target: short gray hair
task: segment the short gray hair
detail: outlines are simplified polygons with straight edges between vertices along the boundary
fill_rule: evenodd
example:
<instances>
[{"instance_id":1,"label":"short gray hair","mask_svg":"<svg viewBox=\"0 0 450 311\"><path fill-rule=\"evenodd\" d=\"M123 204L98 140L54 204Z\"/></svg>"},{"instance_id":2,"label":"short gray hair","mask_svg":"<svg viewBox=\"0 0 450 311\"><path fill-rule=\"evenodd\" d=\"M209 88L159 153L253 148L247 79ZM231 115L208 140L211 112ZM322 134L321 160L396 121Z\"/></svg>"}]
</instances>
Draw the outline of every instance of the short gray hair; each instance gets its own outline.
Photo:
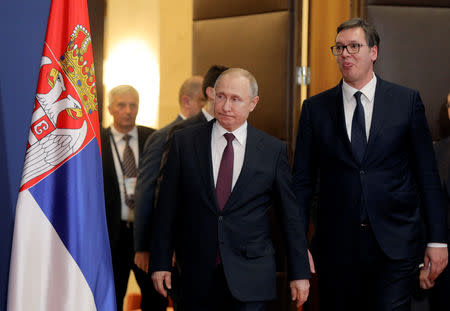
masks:
<instances>
[{"instance_id":1,"label":"short gray hair","mask_svg":"<svg viewBox=\"0 0 450 311\"><path fill-rule=\"evenodd\" d=\"M116 96L122 95L125 94L129 94L135 97L138 105L139 103L139 94L137 90L133 87L130 85L119 85L110 90L108 98L109 101L108 106L110 107L112 104Z\"/></svg>"},{"instance_id":2,"label":"short gray hair","mask_svg":"<svg viewBox=\"0 0 450 311\"><path fill-rule=\"evenodd\" d=\"M223 76L231 74L232 75L236 75L241 76L247 78L247 79L249 83L249 89L251 98L258 96L258 85L256 80L254 76L248 71L244 69L240 68L232 68L225 70L217 79L215 83L214 88L216 88L218 82Z\"/></svg>"}]
</instances>

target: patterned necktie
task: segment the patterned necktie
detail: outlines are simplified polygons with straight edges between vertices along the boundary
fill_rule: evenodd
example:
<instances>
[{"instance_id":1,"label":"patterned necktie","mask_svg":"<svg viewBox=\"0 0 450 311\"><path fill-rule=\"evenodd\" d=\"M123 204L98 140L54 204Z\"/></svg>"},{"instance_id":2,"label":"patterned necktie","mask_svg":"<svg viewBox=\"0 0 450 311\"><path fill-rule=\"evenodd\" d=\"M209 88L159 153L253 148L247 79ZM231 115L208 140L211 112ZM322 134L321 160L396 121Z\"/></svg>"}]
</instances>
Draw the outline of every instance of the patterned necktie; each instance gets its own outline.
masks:
<instances>
[{"instance_id":1,"label":"patterned necktie","mask_svg":"<svg viewBox=\"0 0 450 311\"><path fill-rule=\"evenodd\" d=\"M216 193L219 206L220 210L222 210L228 199L231 193L232 187L233 168L234 162L234 151L232 143L235 137L232 133L225 133L224 136L227 141L227 144L224 150L221 161L218 174L216 185Z\"/></svg>"},{"instance_id":2,"label":"patterned necktie","mask_svg":"<svg viewBox=\"0 0 450 311\"><path fill-rule=\"evenodd\" d=\"M123 162L124 178L137 177L138 173L135 159L134 154L129 144L129 141L131 137L131 136L127 134L123 136L124 141L125 139L126 145L123 154ZM129 208L134 208L134 197L126 194L126 198L125 201Z\"/></svg>"},{"instance_id":3,"label":"patterned necktie","mask_svg":"<svg viewBox=\"0 0 450 311\"><path fill-rule=\"evenodd\" d=\"M367 144L366 130L365 123L365 116L364 109L361 102L361 97L362 93L358 90L354 95L357 102L352 121L351 138L351 143L352 151L355 157L359 164L361 164L366 150Z\"/></svg>"}]
</instances>

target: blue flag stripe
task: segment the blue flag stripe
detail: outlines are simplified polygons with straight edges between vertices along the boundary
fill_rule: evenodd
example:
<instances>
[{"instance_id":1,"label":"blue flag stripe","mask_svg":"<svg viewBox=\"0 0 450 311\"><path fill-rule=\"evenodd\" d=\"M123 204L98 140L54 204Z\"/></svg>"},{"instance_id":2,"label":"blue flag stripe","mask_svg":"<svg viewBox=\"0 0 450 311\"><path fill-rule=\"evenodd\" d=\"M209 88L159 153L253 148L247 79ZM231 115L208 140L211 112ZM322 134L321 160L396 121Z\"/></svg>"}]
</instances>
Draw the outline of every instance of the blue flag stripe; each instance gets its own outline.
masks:
<instances>
[{"instance_id":1,"label":"blue flag stripe","mask_svg":"<svg viewBox=\"0 0 450 311\"><path fill-rule=\"evenodd\" d=\"M93 139L86 147L50 175L29 190L59 235L64 244L80 268L94 294L97 310L115 310L113 281L112 268L105 215L101 160L97 140Z\"/></svg>"}]
</instances>

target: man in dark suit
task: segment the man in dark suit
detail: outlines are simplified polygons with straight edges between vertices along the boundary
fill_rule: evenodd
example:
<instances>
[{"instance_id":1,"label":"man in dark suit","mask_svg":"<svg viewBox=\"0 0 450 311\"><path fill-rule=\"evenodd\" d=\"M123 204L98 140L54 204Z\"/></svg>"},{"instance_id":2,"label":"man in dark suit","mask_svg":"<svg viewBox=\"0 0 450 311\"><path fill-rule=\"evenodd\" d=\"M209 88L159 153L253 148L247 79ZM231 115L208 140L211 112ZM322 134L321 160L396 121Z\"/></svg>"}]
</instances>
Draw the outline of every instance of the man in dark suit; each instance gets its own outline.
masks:
<instances>
[{"instance_id":1,"label":"man in dark suit","mask_svg":"<svg viewBox=\"0 0 450 311\"><path fill-rule=\"evenodd\" d=\"M158 178L166 140L169 133L175 124L198 114L201 110L204 104L204 98L201 90L203 79L201 76L194 76L187 79L180 88L179 93L180 114L173 122L159 130L154 132L147 140L144 147L144 151L139 166L139 172L136 187L136 219L134 231L134 245L136 253L134 259L135 263L139 268L147 273L148 271L150 241L150 222L156 186Z\"/></svg>"},{"instance_id":2,"label":"man in dark suit","mask_svg":"<svg viewBox=\"0 0 450 311\"><path fill-rule=\"evenodd\" d=\"M171 289L171 260L174 249L181 262L183 296L186 310L265 310L266 301L274 299L276 294L276 277L274 251L270 234L269 209L272 205L279 209L288 251L288 263L291 280L290 285L293 298L300 305L306 300L309 289L309 268L304 230L291 185L291 178L287 155L286 144L248 125L247 118L258 102L256 79L246 70L234 68L222 73L215 85L215 120L174 133L162 182L157 206L154 211L150 268L154 285L161 294L168 295L164 285Z\"/></svg>"},{"instance_id":3,"label":"man in dark suit","mask_svg":"<svg viewBox=\"0 0 450 311\"><path fill-rule=\"evenodd\" d=\"M441 180L442 186L446 195L446 199L448 216L448 237L450 240L450 94L448 94L446 105L441 109L440 128L440 139L434 143L434 149L438 165L438 169ZM448 265L447 267L436 280L435 282L431 281L428 277L430 270L428 267L422 267L420 275L420 286L424 289L431 289L427 292L428 294L430 311L446 311L450 310L450 299L449 295L450 291L450 273Z\"/></svg>"},{"instance_id":4,"label":"man in dark suit","mask_svg":"<svg viewBox=\"0 0 450 311\"><path fill-rule=\"evenodd\" d=\"M373 65L378 55L379 37L374 27L359 19L352 19L337 27L336 44L331 48L343 77L338 86L312 97L304 102L300 119L294 161L294 186L298 202L306 220L314 188L318 180L319 195L316 230L316 251L313 255L319 280L320 305L322 310L377 310L409 310L411 292L417 279L419 263L430 265L429 279L434 281L447 264L447 236L446 214L429 131L425 118L424 109L418 92L385 81L373 73Z\"/></svg>"},{"instance_id":5,"label":"man in dark suit","mask_svg":"<svg viewBox=\"0 0 450 311\"><path fill-rule=\"evenodd\" d=\"M130 271L133 270L142 293L141 310L165 310L166 303L164 298L156 293L147 275L138 269L134 263L133 236L134 208L133 196L137 173L136 167L142 152L144 143L147 138L154 130L143 126L136 126L135 122L139 106L139 94L131 85L121 85L112 89L109 94L109 111L113 118L113 124L108 128L102 130L101 136L106 213L110 242L115 283L117 310L123 311L123 300L126 292Z\"/></svg>"}]
</instances>

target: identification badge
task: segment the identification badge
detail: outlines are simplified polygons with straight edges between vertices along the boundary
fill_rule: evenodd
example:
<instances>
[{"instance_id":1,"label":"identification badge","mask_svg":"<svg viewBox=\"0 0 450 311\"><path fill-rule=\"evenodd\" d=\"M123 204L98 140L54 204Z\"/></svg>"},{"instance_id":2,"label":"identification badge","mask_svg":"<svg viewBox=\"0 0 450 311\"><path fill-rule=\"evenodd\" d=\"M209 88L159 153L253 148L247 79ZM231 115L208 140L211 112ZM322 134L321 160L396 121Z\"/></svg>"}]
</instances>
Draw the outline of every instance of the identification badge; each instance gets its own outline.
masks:
<instances>
[{"instance_id":1,"label":"identification badge","mask_svg":"<svg viewBox=\"0 0 450 311\"><path fill-rule=\"evenodd\" d=\"M137 177L127 177L129 178L125 178L124 182L126 190L126 194L129 196L134 196L135 190L136 185Z\"/></svg>"}]
</instances>

